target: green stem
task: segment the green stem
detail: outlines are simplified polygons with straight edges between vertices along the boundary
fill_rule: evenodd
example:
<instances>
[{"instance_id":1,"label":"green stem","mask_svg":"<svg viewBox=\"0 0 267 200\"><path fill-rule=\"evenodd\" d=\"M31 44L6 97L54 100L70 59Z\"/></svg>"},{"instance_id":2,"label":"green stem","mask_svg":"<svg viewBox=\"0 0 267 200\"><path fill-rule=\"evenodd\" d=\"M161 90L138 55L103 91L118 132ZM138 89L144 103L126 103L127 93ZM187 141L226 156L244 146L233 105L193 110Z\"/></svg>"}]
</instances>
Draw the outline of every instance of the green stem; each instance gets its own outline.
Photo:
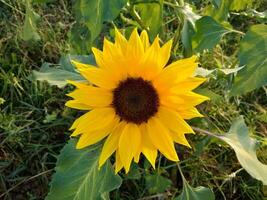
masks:
<instances>
[{"instance_id":1,"label":"green stem","mask_svg":"<svg viewBox=\"0 0 267 200\"><path fill-rule=\"evenodd\" d=\"M186 183L187 182L183 174L179 163L177 162L176 164L180 173L184 183Z\"/></svg>"},{"instance_id":2,"label":"green stem","mask_svg":"<svg viewBox=\"0 0 267 200\"><path fill-rule=\"evenodd\" d=\"M185 3L184 4L184 0L178 0L178 2L175 0L176 4L177 2L179 6L183 7Z\"/></svg>"},{"instance_id":3,"label":"green stem","mask_svg":"<svg viewBox=\"0 0 267 200\"><path fill-rule=\"evenodd\" d=\"M205 130L195 127L192 126L192 129L195 131L197 131L205 134L211 136L215 137L219 139L221 139L221 136L219 134L210 132L206 130Z\"/></svg>"},{"instance_id":4,"label":"green stem","mask_svg":"<svg viewBox=\"0 0 267 200\"><path fill-rule=\"evenodd\" d=\"M149 31L148 27L146 27L140 16L138 14L134 8L134 5L130 4L130 6L128 6L128 9L130 14L133 18L141 27L141 28L147 30L145 31Z\"/></svg>"},{"instance_id":5,"label":"green stem","mask_svg":"<svg viewBox=\"0 0 267 200\"><path fill-rule=\"evenodd\" d=\"M230 31L238 34L239 34L243 36L245 35L245 33L237 30L232 30Z\"/></svg>"}]
</instances>

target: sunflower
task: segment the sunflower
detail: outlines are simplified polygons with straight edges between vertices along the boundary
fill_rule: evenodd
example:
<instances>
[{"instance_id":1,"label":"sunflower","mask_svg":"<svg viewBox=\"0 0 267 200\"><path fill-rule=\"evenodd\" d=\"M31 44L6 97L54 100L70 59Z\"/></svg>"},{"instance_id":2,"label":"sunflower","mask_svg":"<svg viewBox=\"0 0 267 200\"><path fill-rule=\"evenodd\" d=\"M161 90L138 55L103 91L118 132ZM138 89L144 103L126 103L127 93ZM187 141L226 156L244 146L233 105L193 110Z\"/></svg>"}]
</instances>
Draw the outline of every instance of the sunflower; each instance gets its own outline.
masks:
<instances>
[{"instance_id":1,"label":"sunflower","mask_svg":"<svg viewBox=\"0 0 267 200\"><path fill-rule=\"evenodd\" d=\"M102 150L99 160L99 166L100 168L114 152L116 157L115 166L116 173L124 168L127 173L133 160L138 164L141 152L154 168L158 152L159 151L168 159L172 161L179 161L175 148L175 143L181 144L190 147L190 146L184 134L194 133L192 129L185 120L197 117L202 117L195 107L197 105L208 99L208 98L191 91L206 80L203 78L192 77L197 67L196 56L179 60L167 65L170 57L172 43L172 39L161 47L157 36L151 45L146 30L139 35L136 28L131 34L128 40L115 28L115 42L104 39L103 51L92 47L93 53L95 57L97 67L73 61L79 72L88 81L84 82L80 82L68 81L77 88L67 96L74 98L66 102L66 106L77 109L89 111L74 121L70 130L74 130L71 136L76 136L80 135L76 148L79 149L92 145L106 138Z\"/></svg>"}]
</instances>

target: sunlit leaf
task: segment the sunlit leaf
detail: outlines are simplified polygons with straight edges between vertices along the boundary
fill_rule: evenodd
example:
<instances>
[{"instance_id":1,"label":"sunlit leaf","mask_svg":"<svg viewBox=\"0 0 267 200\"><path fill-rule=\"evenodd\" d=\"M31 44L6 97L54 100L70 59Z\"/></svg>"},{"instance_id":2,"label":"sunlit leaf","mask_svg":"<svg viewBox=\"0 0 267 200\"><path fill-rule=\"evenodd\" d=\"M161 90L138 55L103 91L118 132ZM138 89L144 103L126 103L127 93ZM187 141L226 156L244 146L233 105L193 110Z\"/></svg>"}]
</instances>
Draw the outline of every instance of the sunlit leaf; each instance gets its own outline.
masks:
<instances>
[{"instance_id":1,"label":"sunlit leaf","mask_svg":"<svg viewBox=\"0 0 267 200\"><path fill-rule=\"evenodd\" d=\"M182 14L183 12L183 15L187 21L188 21L194 26L196 21L201 18L201 16L194 12L192 6L190 4L186 3L185 4L183 7L179 8L179 10Z\"/></svg>"},{"instance_id":2,"label":"sunlit leaf","mask_svg":"<svg viewBox=\"0 0 267 200\"><path fill-rule=\"evenodd\" d=\"M223 36L225 34L231 31L231 30L225 27L217 22L212 18L208 16L206 16L196 21L196 33L193 38L193 49L194 47L195 51L200 52L204 50L205 49L212 49L215 45L219 43L219 42Z\"/></svg>"},{"instance_id":3,"label":"sunlit leaf","mask_svg":"<svg viewBox=\"0 0 267 200\"><path fill-rule=\"evenodd\" d=\"M140 15L142 21L147 28L148 28L150 37L152 39L156 37L156 36L159 32L162 26L163 20L163 0L158 0L152 1L146 0L148 1L136 1L136 6L135 6L137 10Z\"/></svg>"},{"instance_id":4,"label":"sunlit leaf","mask_svg":"<svg viewBox=\"0 0 267 200\"><path fill-rule=\"evenodd\" d=\"M236 73L241 70L244 66L240 66L242 67L231 68L227 69L228 68L222 69L223 68L219 69L217 70L219 70L225 74L228 75L234 73Z\"/></svg>"},{"instance_id":5,"label":"sunlit leaf","mask_svg":"<svg viewBox=\"0 0 267 200\"><path fill-rule=\"evenodd\" d=\"M58 86L59 87L63 87L67 84L66 80L83 81L84 81L84 79L75 69L73 65L72 65L70 61L73 60L79 61L86 64L94 64L94 60L93 60L92 56L82 56L69 55L65 56L62 56L58 65L56 65L49 63L43 63L43 64L39 71L33 70L32 78L35 80L43 81L47 81L49 84Z\"/></svg>"},{"instance_id":6,"label":"sunlit leaf","mask_svg":"<svg viewBox=\"0 0 267 200\"><path fill-rule=\"evenodd\" d=\"M218 137L228 143L234 150L238 159L238 160L244 169L253 177L257 179L262 181L264 185L267 185L267 165L265 165L259 161L256 154L257 142L257 141L249 136L249 131L244 121L243 117L240 117L234 121L227 135L219 136Z\"/></svg>"},{"instance_id":7,"label":"sunlit leaf","mask_svg":"<svg viewBox=\"0 0 267 200\"><path fill-rule=\"evenodd\" d=\"M120 177L114 174L114 171L109 161L99 170L98 167L98 160L100 153L101 149L101 145L96 145L80 150L75 149L76 141L77 140L71 139L65 146L62 150L58 158L57 165L55 169L56 171L52 179L50 191L46 199L47 200L99 200L108 199L108 192L112 191L120 186L122 181Z\"/></svg>"},{"instance_id":8,"label":"sunlit leaf","mask_svg":"<svg viewBox=\"0 0 267 200\"><path fill-rule=\"evenodd\" d=\"M232 0L230 8L232 10L238 11L243 10L247 8L248 8L252 7L254 0Z\"/></svg>"},{"instance_id":9,"label":"sunlit leaf","mask_svg":"<svg viewBox=\"0 0 267 200\"><path fill-rule=\"evenodd\" d=\"M251 27L242 40L240 45L240 49L238 57L239 58L240 66L246 66L237 73L233 87L231 91L232 96L246 93L262 86L267 85L267 29L267 25L262 24L260 25L255 25Z\"/></svg>"},{"instance_id":10,"label":"sunlit leaf","mask_svg":"<svg viewBox=\"0 0 267 200\"><path fill-rule=\"evenodd\" d=\"M211 70L200 67L199 66L196 70L194 75L197 76L207 77L213 73L213 72L217 70L214 69L211 69Z\"/></svg>"},{"instance_id":11,"label":"sunlit leaf","mask_svg":"<svg viewBox=\"0 0 267 200\"><path fill-rule=\"evenodd\" d=\"M25 3L26 9L26 13L23 28L21 36L23 40L28 41L32 40L33 41L37 41L41 39L37 31L36 23L37 23L40 18L40 17L32 8L29 0L26 0Z\"/></svg>"}]
</instances>

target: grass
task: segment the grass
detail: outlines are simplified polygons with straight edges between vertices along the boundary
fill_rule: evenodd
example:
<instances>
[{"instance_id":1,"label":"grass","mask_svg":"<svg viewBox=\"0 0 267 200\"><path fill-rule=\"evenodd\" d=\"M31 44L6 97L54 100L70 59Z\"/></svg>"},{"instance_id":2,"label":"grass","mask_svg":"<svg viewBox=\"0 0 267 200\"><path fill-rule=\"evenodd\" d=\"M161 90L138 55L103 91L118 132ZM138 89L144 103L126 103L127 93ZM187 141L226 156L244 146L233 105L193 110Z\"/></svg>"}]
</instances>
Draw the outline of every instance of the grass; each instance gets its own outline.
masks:
<instances>
[{"instance_id":1,"label":"grass","mask_svg":"<svg viewBox=\"0 0 267 200\"><path fill-rule=\"evenodd\" d=\"M70 51L70 45L68 41L68 32L74 21L70 1L63 1L34 5L35 11L43 17L37 27L42 40L36 43L25 43L20 36L24 19L25 8L20 1L10 0L0 0L0 148L0 198L5 200L44 199L47 193L57 156L69 137L68 127L79 113L63 106L66 100L65 92L70 88L60 89L42 82L34 82L29 79L32 70L39 68L44 61L53 63L57 63L61 55ZM267 189L263 187L261 183L252 178L243 170L238 162L232 149L225 144L200 134L190 136L190 142L193 146L193 150L182 147L177 148L181 161L181 167L186 178L192 186L207 186L213 189L216 195L216 199L239 199L262 200ZM219 74L208 81L209 89L220 96L215 100L201 106L200 110L207 115L204 119L191 120L191 124L209 130L222 133L228 130L232 120L240 114L245 116L247 125L256 135L267 136L266 123L259 120L257 116L266 111L267 105L266 98L267 92L262 88L242 97L229 99L225 91L229 88L232 82L232 77ZM182 187L182 182L176 165L161 157L157 171L148 170L146 161L140 164L141 168L133 170L130 175L123 175L126 179L119 190L112 192L112 199L132 199L165 197L169 200L175 194L180 194ZM209 69L216 68L219 64L227 66L236 53L240 36L230 35L225 38L220 46L216 47L214 51L203 54L201 59L202 67ZM168 177L172 182L168 190L157 194L150 193L144 176L160 174L164 177ZM246 31L249 24L257 23L253 18L233 15L230 22L242 31ZM258 153L261 160L267 164L266 148L262 148ZM168 26L167 35L173 35L175 22ZM172 18L171 10L166 9L166 18ZM263 4L266 10L267 5Z\"/></svg>"}]
</instances>

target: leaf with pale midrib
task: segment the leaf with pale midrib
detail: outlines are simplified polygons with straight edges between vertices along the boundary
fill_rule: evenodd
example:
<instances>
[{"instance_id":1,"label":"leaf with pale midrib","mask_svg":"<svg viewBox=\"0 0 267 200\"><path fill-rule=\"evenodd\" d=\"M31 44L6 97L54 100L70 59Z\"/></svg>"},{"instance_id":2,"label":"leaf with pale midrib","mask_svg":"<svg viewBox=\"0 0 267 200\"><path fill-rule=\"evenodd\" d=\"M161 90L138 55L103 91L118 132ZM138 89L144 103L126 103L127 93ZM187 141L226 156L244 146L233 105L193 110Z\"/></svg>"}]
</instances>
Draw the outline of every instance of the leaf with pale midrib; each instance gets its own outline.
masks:
<instances>
[{"instance_id":1,"label":"leaf with pale midrib","mask_svg":"<svg viewBox=\"0 0 267 200\"><path fill-rule=\"evenodd\" d=\"M114 174L114 171L109 161L99 170L98 167L98 160L102 147L102 145L97 144L84 149L79 150L75 149L76 141L75 139L71 139L65 146L62 150L58 158L57 164L55 169L56 171L53 177L51 184L50 192L46 198L46 200L99 200L108 199L106 194L117 188L121 185L122 180L119 176Z\"/></svg>"},{"instance_id":2,"label":"leaf with pale midrib","mask_svg":"<svg viewBox=\"0 0 267 200\"><path fill-rule=\"evenodd\" d=\"M212 49L215 45L219 43L224 34L225 34L232 31L225 27L221 24L217 22L212 18L208 16L206 16L196 21L196 32L194 36L193 37L193 47L196 52L201 52L206 49Z\"/></svg>"},{"instance_id":3,"label":"leaf with pale midrib","mask_svg":"<svg viewBox=\"0 0 267 200\"><path fill-rule=\"evenodd\" d=\"M85 64L90 64L94 65L95 63L94 59L93 59L92 55L87 56L71 55L67 55L61 57L58 65L54 65L50 63L43 63L43 64L39 71L33 70L32 76L30 78L34 79L32 80L47 81L50 85L55 85L59 87L63 87L67 84L67 80L80 81L85 81L85 79L76 71L74 67L71 63L71 59Z\"/></svg>"},{"instance_id":4,"label":"leaf with pale midrib","mask_svg":"<svg viewBox=\"0 0 267 200\"><path fill-rule=\"evenodd\" d=\"M237 157L240 163L245 170L253 177L263 182L263 184L267 185L267 165L265 165L259 161L256 154L257 142L256 140L250 137L249 136L249 131L244 121L243 117L240 117L234 121L227 135L217 136L229 144L235 151Z\"/></svg>"}]
</instances>

